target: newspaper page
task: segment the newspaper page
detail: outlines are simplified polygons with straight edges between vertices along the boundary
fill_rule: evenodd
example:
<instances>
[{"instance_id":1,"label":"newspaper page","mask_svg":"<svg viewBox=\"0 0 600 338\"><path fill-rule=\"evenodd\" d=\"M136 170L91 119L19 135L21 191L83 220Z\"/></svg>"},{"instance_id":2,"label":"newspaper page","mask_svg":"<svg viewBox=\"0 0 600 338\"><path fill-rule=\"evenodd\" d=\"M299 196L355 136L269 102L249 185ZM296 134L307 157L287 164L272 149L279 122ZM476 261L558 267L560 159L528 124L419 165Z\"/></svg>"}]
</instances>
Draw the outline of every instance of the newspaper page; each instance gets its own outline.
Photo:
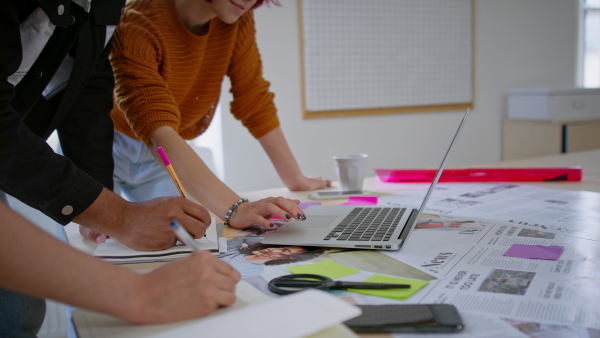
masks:
<instances>
[{"instance_id":1,"label":"newspaper page","mask_svg":"<svg viewBox=\"0 0 600 338\"><path fill-rule=\"evenodd\" d=\"M583 330L591 337L597 337L600 331L600 305L596 300L600 299L600 195L592 192L565 191L513 184L450 184L442 184L433 194L422 216L400 252L385 252L391 257L436 276L438 280L432 282L411 302L428 303L453 303L461 312L487 314L502 318L524 332L528 323L535 323L538 329L543 325L552 324L555 330ZM560 246L564 250L557 260L533 259L510 257L504 255L513 244ZM412 191L381 198L379 204L390 205L417 204L426 191Z\"/></svg>"}]
</instances>

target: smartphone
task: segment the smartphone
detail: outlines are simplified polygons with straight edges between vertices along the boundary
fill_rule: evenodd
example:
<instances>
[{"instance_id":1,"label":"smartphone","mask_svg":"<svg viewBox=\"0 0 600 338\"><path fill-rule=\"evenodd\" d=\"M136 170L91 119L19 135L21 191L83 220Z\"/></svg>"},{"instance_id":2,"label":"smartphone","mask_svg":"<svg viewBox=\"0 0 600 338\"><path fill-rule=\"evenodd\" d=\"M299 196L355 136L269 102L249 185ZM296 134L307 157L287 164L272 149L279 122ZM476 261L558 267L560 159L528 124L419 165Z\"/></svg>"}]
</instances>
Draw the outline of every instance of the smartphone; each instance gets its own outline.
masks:
<instances>
[{"instance_id":1,"label":"smartphone","mask_svg":"<svg viewBox=\"0 0 600 338\"><path fill-rule=\"evenodd\" d=\"M460 316L457 310L453 305L447 304L396 304L392 305L358 305L362 310L362 314L358 317L352 319L343 323L356 332L362 332L375 333L379 332L398 333L404 332L445 333L459 332L464 329L464 325Z\"/></svg>"},{"instance_id":2,"label":"smartphone","mask_svg":"<svg viewBox=\"0 0 600 338\"><path fill-rule=\"evenodd\" d=\"M311 193L310 197L315 200L338 199L350 196L366 196L370 195L370 192L362 190L347 190L345 191L316 191Z\"/></svg>"}]
</instances>

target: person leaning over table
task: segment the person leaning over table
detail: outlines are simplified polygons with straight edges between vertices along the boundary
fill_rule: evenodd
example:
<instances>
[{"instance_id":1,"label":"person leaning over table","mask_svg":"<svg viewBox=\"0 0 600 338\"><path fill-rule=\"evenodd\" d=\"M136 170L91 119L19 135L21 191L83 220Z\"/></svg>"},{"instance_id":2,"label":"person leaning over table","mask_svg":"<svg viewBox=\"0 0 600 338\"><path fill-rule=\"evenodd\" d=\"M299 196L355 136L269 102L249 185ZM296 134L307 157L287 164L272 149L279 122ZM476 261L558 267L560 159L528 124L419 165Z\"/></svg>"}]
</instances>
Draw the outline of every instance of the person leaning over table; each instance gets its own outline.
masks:
<instances>
[{"instance_id":1,"label":"person leaning over table","mask_svg":"<svg viewBox=\"0 0 600 338\"><path fill-rule=\"evenodd\" d=\"M146 274L138 274L128 269L102 261L72 248L35 226L0 202L0 287L33 297L49 298L56 301L107 314L138 324L157 324L185 320L208 315L217 308L233 304L235 300L235 286L240 279L239 273L231 266L215 257L207 251L195 252L189 256L166 264ZM14 310L0 307L0 328L11 325L5 322L13 317L6 312ZM23 332L4 330L0 332L0 337L29 337Z\"/></svg>"},{"instance_id":2,"label":"person leaning over table","mask_svg":"<svg viewBox=\"0 0 600 338\"><path fill-rule=\"evenodd\" d=\"M90 239L102 242L105 238L94 239L92 229L113 237L129 247L140 250L157 250L170 247L176 243L176 237L168 226L170 219L176 219L195 237L202 236L210 222L210 217L204 207L180 197L167 197L139 203L130 203L111 191L113 184L113 169L112 148L114 127L109 114L113 100L114 78L108 57L111 45L112 27L118 23L125 0L111 0L95 1L43 0L2 0L0 6L0 77L4 79L0 84L0 200L6 200L5 192L40 211L62 225L73 222L83 225L82 234ZM24 335L34 335L41 326L45 311L45 301L0 288L0 336L16 336L5 332L20 332ZM54 130L58 131L64 156L56 154L45 141ZM40 263L50 252L42 252L35 263L20 265L26 269L42 269ZM19 263L23 248L18 254L2 257ZM3 234L2 240L17 241ZM14 243L25 247L27 240ZM7 278L2 268L2 284ZM6 216L3 207L2 220Z\"/></svg>"},{"instance_id":3,"label":"person leaning over table","mask_svg":"<svg viewBox=\"0 0 600 338\"><path fill-rule=\"evenodd\" d=\"M312 190L329 186L330 182L320 178L310 178L303 175L282 133L268 82L262 78L262 66L255 38L253 9L263 4L263 0L157 0L153 1L133 0L128 2L120 23L116 29L111 61L115 74L115 105L111 113L116 129L114 146L115 182L131 200L142 200L154 196L178 194L156 151L157 146L162 146L187 192L221 219L225 218L232 205L237 205L236 213L226 222L232 227L244 228L257 224L271 229L275 225L268 219L280 208L289 212L283 217L301 219L305 217L300 209L290 213L297 202L281 198L270 198L251 203L243 203L242 199L215 176L186 141L200 135L208 128L219 101L221 86L225 75L231 79L233 98L231 111L260 143L267 153L284 183L291 190Z\"/></svg>"}]
</instances>

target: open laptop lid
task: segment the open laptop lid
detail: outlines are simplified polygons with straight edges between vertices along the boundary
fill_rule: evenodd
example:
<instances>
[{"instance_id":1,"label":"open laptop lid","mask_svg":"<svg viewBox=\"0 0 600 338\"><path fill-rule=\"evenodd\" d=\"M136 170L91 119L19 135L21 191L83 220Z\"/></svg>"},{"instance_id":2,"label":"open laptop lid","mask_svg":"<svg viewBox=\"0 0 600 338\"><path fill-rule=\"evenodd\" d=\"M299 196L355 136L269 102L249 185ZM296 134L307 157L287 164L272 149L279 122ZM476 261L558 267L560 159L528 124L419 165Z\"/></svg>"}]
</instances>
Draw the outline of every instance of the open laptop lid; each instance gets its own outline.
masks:
<instances>
[{"instance_id":1,"label":"open laptop lid","mask_svg":"<svg viewBox=\"0 0 600 338\"><path fill-rule=\"evenodd\" d=\"M415 223L421 215L424 209L427 204L430 197L443 172L447 161L456 141L457 140L466 121L470 110L467 108L463 118L445 155L438 170L437 171L435 176L429 189L428 190L415 218ZM410 226L412 227L412 223Z\"/></svg>"}]
</instances>

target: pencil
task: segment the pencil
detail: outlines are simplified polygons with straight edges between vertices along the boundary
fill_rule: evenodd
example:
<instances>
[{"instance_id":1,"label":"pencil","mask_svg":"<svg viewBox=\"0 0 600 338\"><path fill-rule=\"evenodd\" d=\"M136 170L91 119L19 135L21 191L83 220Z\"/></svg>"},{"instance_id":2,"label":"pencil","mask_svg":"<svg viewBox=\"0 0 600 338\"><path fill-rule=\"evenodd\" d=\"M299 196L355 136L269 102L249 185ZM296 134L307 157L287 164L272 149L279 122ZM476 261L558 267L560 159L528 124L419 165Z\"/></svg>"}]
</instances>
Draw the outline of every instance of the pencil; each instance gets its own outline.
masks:
<instances>
[{"instance_id":1,"label":"pencil","mask_svg":"<svg viewBox=\"0 0 600 338\"><path fill-rule=\"evenodd\" d=\"M157 150L163 161L167 169L177 188L181 196L187 199L188 199L188 197L185 191L174 170L165 152L162 147L163 146L158 146Z\"/></svg>"}]
</instances>

